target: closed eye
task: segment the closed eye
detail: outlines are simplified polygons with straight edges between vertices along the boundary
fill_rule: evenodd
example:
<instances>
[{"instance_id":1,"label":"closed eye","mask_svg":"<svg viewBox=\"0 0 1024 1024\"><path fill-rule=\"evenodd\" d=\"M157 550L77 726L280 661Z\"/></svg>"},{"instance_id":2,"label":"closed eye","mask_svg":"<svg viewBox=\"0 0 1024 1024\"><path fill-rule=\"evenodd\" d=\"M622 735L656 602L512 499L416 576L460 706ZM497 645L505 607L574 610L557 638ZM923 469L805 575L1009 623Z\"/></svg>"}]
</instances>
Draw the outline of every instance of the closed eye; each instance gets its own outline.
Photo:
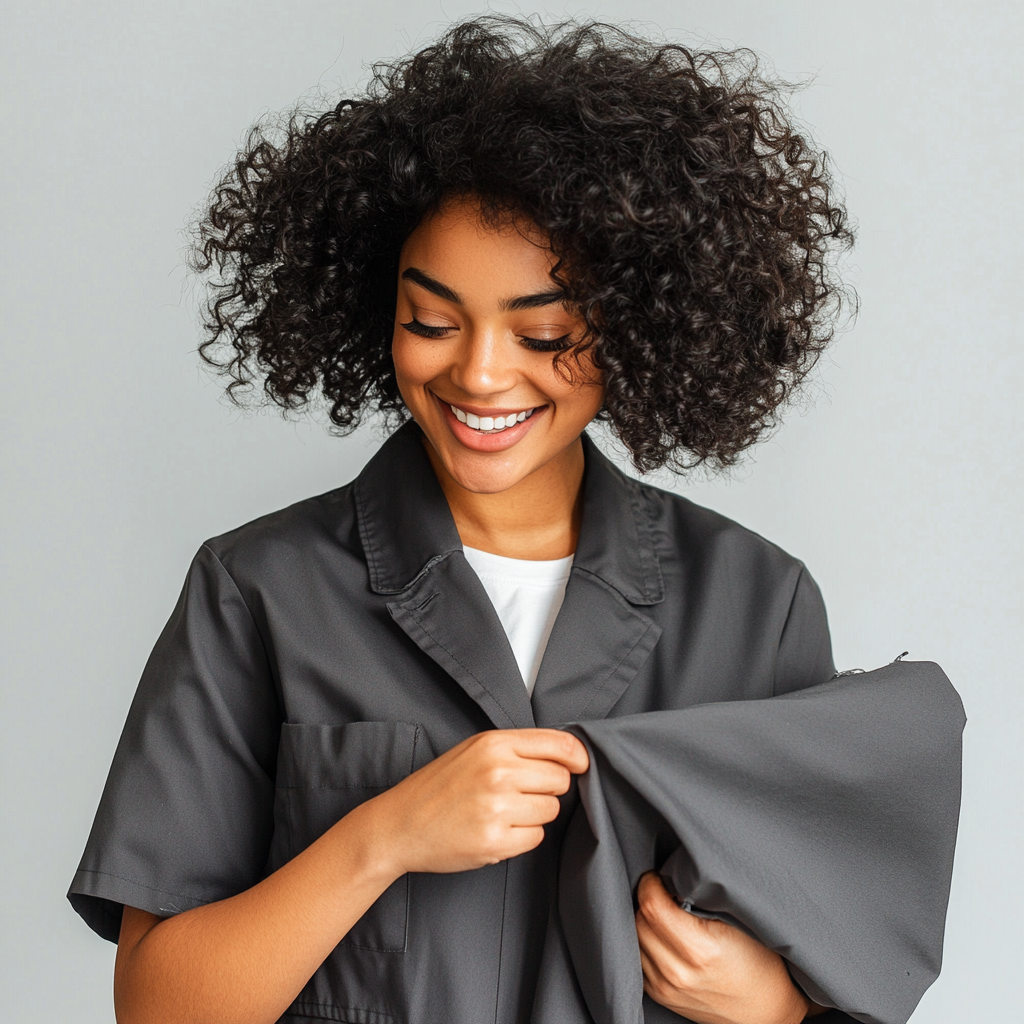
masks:
<instances>
[{"instance_id":1,"label":"closed eye","mask_svg":"<svg viewBox=\"0 0 1024 1024\"><path fill-rule=\"evenodd\" d=\"M415 335L432 339L440 339L446 336L448 332L454 329L450 327L442 327L427 325L413 318L409 323L400 323L404 329Z\"/></svg>"},{"instance_id":2,"label":"closed eye","mask_svg":"<svg viewBox=\"0 0 1024 1024\"><path fill-rule=\"evenodd\" d=\"M556 352L563 351L570 347L571 334L568 333L555 339L542 339L525 336L519 336L519 341L530 350L541 352ZM451 331L458 328L427 325L414 318L408 322L399 324L406 330L415 335L430 339L442 339Z\"/></svg>"},{"instance_id":3,"label":"closed eye","mask_svg":"<svg viewBox=\"0 0 1024 1024\"><path fill-rule=\"evenodd\" d=\"M558 338L552 339L538 339L524 336L520 336L519 340L526 347L532 350L540 352L554 352L563 351L570 347L570 342L571 334L566 334Z\"/></svg>"}]
</instances>

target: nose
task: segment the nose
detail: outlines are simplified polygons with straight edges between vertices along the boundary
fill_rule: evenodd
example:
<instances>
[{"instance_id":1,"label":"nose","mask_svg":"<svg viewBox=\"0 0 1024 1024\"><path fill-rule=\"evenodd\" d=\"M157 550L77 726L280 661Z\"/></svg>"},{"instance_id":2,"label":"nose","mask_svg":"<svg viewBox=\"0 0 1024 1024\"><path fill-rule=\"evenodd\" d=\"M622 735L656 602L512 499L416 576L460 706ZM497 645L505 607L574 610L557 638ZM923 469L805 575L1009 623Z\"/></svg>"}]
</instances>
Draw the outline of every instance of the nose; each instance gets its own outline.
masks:
<instances>
[{"instance_id":1,"label":"nose","mask_svg":"<svg viewBox=\"0 0 1024 1024\"><path fill-rule=\"evenodd\" d=\"M520 378L516 358L518 347L514 339L503 336L503 332L496 329L484 327L463 331L450 374L453 383L468 395L487 395L501 393L512 389Z\"/></svg>"}]
</instances>

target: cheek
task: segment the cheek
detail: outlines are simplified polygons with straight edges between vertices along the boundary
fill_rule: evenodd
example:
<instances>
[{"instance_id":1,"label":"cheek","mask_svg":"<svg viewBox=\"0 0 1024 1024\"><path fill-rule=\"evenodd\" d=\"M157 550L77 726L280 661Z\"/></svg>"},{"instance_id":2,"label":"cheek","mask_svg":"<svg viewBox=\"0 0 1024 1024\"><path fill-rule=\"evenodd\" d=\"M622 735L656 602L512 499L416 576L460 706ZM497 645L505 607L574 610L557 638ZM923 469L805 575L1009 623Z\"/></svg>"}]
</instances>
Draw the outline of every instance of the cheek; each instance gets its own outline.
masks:
<instances>
[{"instance_id":1,"label":"cheek","mask_svg":"<svg viewBox=\"0 0 1024 1024\"><path fill-rule=\"evenodd\" d=\"M398 384L403 391L407 388L424 384L436 376L440 362L431 346L418 343L419 339L410 338L406 332L396 332L393 339L391 352Z\"/></svg>"},{"instance_id":2,"label":"cheek","mask_svg":"<svg viewBox=\"0 0 1024 1024\"><path fill-rule=\"evenodd\" d=\"M552 366L548 372L548 392L564 410L576 412L588 421L600 411L604 401L604 389L602 375L588 358L583 358L577 366L569 359L563 370L557 370Z\"/></svg>"}]
</instances>

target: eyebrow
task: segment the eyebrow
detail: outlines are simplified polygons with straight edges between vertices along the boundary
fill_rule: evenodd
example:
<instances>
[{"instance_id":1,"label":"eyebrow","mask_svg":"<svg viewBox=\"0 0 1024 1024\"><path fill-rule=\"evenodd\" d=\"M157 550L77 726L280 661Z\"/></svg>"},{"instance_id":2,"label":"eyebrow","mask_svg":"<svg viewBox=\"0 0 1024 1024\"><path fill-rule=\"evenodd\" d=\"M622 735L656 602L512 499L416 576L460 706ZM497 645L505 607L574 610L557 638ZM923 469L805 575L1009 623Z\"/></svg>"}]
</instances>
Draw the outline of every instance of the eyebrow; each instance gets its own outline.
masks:
<instances>
[{"instance_id":1,"label":"eyebrow","mask_svg":"<svg viewBox=\"0 0 1024 1024\"><path fill-rule=\"evenodd\" d=\"M545 292L516 297L511 299L503 300L499 305L503 311L516 311L537 308L564 301L564 292L556 289Z\"/></svg>"},{"instance_id":2,"label":"eyebrow","mask_svg":"<svg viewBox=\"0 0 1024 1024\"><path fill-rule=\"evenodd\" d=\"M454 290L430 277L419 269L411 267L405 270L401 275L403 279L411 280L427 290L452 303L462 305L462 299Z\"/></svg>"},{"instance_id":3,"label":"eyebrow","mask_svg":"<svg viewBox=\"0 0 1024 1024\"><path fill-rule=\"evenodd\" d=\"M564 291L557 289L503 300L499 303L500 310L511 312L537 308L564 301ZM401 275L403 279L409 280L438 296L455 304L462 305L462 300L457 292L418 269L410 266Z\"/></svg>"}]
</instances>

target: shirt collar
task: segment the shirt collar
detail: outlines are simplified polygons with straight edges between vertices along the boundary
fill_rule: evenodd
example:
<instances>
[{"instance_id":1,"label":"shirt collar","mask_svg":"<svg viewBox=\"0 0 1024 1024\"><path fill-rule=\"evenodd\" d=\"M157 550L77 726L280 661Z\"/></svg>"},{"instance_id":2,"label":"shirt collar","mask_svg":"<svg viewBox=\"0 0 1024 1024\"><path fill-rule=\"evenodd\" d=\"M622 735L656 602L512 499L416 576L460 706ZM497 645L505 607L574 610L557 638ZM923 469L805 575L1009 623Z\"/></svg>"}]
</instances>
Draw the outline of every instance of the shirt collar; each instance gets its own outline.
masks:
<instances>
[{"instance_id":1,"label":"shirt collar","mask_svg":"<svg viewBox=\"0 0 1024 1024\"><path fill-rule=\"evenodd\" d=\"M406 590L437 561L463 548L446 499L423 447L421 430L411 421L394 433L366 466L355 482L355 499L361 539L365 550L373 592L395 595ZM645 499L639 484L621 472L602 454L586 434L582 435L585 457L581 534L572 567L598 577L635 605L653 605L663 600L663 585Z\"/></svg>"}]
</instances>

